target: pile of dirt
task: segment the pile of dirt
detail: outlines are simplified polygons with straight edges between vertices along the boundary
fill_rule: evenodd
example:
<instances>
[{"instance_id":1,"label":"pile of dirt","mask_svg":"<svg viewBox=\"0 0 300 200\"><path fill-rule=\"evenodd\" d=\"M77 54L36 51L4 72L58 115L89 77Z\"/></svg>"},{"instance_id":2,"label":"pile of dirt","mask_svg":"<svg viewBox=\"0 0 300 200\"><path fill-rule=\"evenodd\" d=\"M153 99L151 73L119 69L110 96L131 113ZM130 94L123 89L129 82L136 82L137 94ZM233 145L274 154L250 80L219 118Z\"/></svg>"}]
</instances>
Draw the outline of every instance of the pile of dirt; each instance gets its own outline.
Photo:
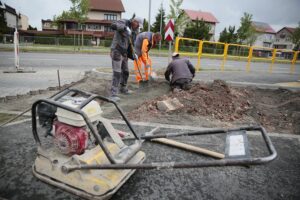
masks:
<instances>
[{"instance_id":1,"label":"pile of dirt","mask_svg":"<svg viewBox=\"0 0 300 200\"><path fill-rule=\"evenodd\" d=\"M215 80L212 84L198 83L194 84L189 91L180 90L180 91L171 92L167 95L160 97L147 101L141 106L136 109L129 114L129 118L137 118L138 114L147 112L150 115L154 115L165 114L157 109L157 102L171 98L177 98L184 106L184 107L174 111L171 111L167 114L178 113L186 113L190 115L196 115L209 116L215 119L226 121L232 121L243 118L251 107L251 103L247 100L250 94L245 90L239 90L231 88L224 81L220 80Z\"/></svg>"},{"instance_id":2,"label":"pile of dirt","mask_svg":"<svg viewBox=\"0 0 300 200\"><path fill-rule=\"evenodd\" d=\"M195 83L189 91L183 91L169 92L168 94L158 97L146 101L128 114L129 118L133 120L144 121L148 121L158 119L182 119L182 123L186 123L183 119L193 120L195 124L199 119L199 117L203 117L210 122L222 122L221 126L224 126L224 123L234 126L239 125L248 125L252 124L264 126L269 132L276 132L300 134L300 92L294 92L284 89L278 89L274 90L253 88L249 87L245 88L241 87L229 87L227 83L221 80L215 80L212 84L204 83ZM185 106L177 110L167 112L161 111L157 108L157 102L170 98L176 98Z\"/></svg>"}]
</instances>

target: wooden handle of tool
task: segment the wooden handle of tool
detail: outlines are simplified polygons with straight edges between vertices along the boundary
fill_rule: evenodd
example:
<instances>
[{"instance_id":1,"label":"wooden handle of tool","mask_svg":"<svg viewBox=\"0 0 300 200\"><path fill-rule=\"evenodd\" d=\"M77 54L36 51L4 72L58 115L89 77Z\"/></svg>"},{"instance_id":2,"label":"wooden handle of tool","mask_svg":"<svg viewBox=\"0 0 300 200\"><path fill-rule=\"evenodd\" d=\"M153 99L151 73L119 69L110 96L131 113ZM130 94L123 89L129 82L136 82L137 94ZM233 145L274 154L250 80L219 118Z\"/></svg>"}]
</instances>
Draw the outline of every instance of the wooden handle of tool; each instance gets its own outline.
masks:
<instances>
[{"instance_id":1,"label":"wooden handle of tool","mask_svg":"<svg viewBox=\"0 0 300 200\"><path fill-rule=\"evenodd\" d=\"M153 141L165 144L176 147L186 150L198 153L207 155L212 157L221 159L225 158L225 155L217 152L212 151L202 148L198 147L183 143L168 139L164 138L158 138L150 140Z\"/></svg>"}]
</instances>

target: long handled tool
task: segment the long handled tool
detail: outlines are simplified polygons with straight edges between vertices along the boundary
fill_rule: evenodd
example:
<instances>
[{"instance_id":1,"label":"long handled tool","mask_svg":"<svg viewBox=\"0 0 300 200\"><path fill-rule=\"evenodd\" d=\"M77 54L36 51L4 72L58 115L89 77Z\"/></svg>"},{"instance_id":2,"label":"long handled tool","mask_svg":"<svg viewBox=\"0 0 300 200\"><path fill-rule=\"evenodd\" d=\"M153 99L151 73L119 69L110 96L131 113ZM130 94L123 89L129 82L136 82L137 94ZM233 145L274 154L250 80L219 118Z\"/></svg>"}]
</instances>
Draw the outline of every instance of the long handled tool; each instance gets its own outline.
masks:
<instances>
[{"instance_id":1,"label":"long handled tool","mask_svg":"<svg viewBox=\"0 0 300 200\"><path fill-rule=\"evenodd\" d=\"M136 55L135 51L133 47L132 39L130 38L129 37L130 47L133 54L134 62L136 63L138 70L140 77L141 75L142 81L141 79L142 84L144 82L146 82L143 77L141 72L137 56Z\"/></svg>"},{"instance_id":2,"label":"long handled tool","mask_svg":"<svg viewBox=\"0 0 300 200\"><path fill-rule=\"evenodd\" d=\"M158 138L150 140L156 142L157 142L168 145L182 149L189 151L206 155L216 158L221 159L225 158L225 155L220 153L216 152L206 149L202 148L187 144L183 143L177 141L164 138Z\"/></svg>"}]
</instances>

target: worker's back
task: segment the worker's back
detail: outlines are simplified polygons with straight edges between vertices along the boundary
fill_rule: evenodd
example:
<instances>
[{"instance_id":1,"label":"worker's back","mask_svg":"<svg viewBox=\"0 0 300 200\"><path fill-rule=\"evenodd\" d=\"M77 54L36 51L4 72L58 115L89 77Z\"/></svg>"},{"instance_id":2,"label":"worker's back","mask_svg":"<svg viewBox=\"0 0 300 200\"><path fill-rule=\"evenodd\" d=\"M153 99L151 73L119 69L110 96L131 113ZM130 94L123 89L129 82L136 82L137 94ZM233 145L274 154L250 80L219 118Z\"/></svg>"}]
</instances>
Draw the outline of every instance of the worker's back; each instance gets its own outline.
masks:
<instances>
[{"instance_id":1,"label":"worker's back","mask_svg":"<svg viewBox=\"0 0 300 200\"><path fill-rule=\"evenodd\" d=\"M176 80L183 79L192 79L193 77L193 75L189 68L189 64L191 64L187 58L176 58L172 60L172 61L169 65L168 70L169 68L172 75L172 78L171 83L175 82Z\"/></svg>"},{"instance_id":2,"label":"worker's back","mask_svg":"<svg viewBox=\"0 0 300 200\"><path fill-rule=\"evenodd\" d=\"M149 43L149 45L153 44L152 43L152 37L153 33L151 32L141 32L143 33L139 33L136 38L135 43L135 51L138 56L141 56L142 54L142 49L143 41L144 39L148 39ZM148 49L149 50L151 46L150 45Z\"/></svg>"}]
</instances>

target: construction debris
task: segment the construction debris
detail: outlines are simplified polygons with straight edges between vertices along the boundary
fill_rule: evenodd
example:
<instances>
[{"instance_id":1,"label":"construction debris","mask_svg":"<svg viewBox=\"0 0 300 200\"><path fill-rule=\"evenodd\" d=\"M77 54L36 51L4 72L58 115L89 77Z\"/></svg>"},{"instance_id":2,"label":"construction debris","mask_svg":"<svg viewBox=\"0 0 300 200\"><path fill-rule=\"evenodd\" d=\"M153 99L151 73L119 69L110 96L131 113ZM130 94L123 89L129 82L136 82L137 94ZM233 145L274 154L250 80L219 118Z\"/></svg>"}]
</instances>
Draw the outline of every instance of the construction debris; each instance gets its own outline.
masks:
<instances>
[{"instance_id":1,"label":"construction debris","mask_svg":"<svg viewBox=\"0 0 300 200\"><path fill-rule=\"evenodd\" d=\"M168 98L168 99L161 101L157 101L157 109L164 112L167 112L179 109L180 108L184 107L185 106L181 103L180 102L177 98L173 98L173 99Z\"/></svg>"}]
</instances>

